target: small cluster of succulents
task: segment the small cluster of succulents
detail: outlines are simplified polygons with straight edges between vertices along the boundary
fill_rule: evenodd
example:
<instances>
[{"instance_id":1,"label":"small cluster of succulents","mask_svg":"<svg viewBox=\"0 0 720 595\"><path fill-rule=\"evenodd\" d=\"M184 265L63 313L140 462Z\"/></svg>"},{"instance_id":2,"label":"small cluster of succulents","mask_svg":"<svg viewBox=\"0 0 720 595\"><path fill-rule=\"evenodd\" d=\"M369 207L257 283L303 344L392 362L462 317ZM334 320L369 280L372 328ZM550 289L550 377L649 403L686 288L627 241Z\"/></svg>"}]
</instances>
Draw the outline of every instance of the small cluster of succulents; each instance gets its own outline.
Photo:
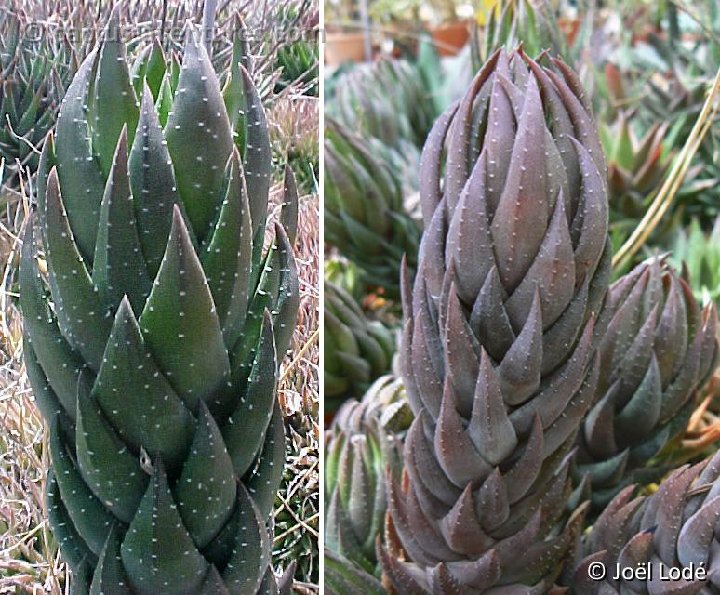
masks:
<instances>
[{"instance_id":1,"label":"small cluster of succulents","mask_svg":"<svg viewBox=\"0 0 720 595\"><path fill-rule=\"evenodd\" d=\"M359 131L362 136L379 139L385 144L402 152L421 147L431 128L435 116L433 100L424 86L417 70L412 64L402 61L380 61L359 66L340 77L336 84L336 96L333 103L333 114L338 121L353 130Z\"/></svg>"},{"instance_id":2,"label":"small cluster of succulents","mask_svg":"<svg viewBox=\"0 0 720 595\"><path fill-rule=\"evenodd\" d=\"M635 218L644 211L643 206L644 199L651 195L659 186L670 165L670 157L663 143L668 131L668 125L656 124L639 140L633 132L628 115L621 112L617 120L612 126L601 129L603 142L608 162L608 186L611 211Z\"/></svg>"},{"instance_id":3,"label":"small cluster of succulents","mask_svg":"<svg viewBox=\"0 0 720 595\"><path fill-rule=\"evenodd\" d=\"M717 303L720 298L720 218L717 218L714 222L711 230L707 233L703 231L698 220L694 218L687 230L680 230L676 235L671 248L671 259L674 265L687 271L688 280L697 299L704 303L712 300Z\"/></svg>"},{"instance_id":4,"label":"small cluster of succulents","mask_svg":"<svg viewBox=\"0 0 720 595\"><path fill-rule=\"evenodd\" d=\"M346 401L338 411L325 437L325 464L324 479L325 501L325 532L326 564L325 585L331 593L355 592L345 590L358 581L380 588L378 580L380 573L376 550L376 539L383 526L387 507L386 472L398 479L401 468L401 450L402 440L413 419L399 379L391 374L378 379L368 390L360 402L354 400Z\"/></svg>"},{"instance_id":5,"label":"small cluster of succulents","mask_svg":"<svg viewBox=\"0 0 720 595\"><path fill-rule=\"evenodd\" d=\"M0 157L5 163L4 183L13 187L18 186L22 169L35 172L45 136L54 124L57 110L77 66L77 57L75 49L66 38L58 40L43 38L39 40L27 39L24 28L27 23L10 7L5 7L0 10L0 123Z\"/></svg>"},{"instance_id":6,"label":"small cluster of succulents","mask_svg":"<svg viewBox=\"0 0 720 595\"><path fill-rule=\"evenodd\" d=\"M270 178L270 146L263 108L248 73L240 66L236 103L226 102L204 46L190 26L180 68L169 68L158 43L130 69L123 45L111 31L119 25L115 11L104 39L79 68L60 111L56 132L47 138L39 165L37 213L25 233L21 271L21 305L25 320L25 361L38 404L50 426L51 471L48 478L48 509L51 527L75 576L74 593L273 593L279 590L270 565L272 508L286 458L283 421L276 397L279 361L285 354L297 315L299 292L292 246L294 205L289 204L284 217L288 231L276 223L268 250L263 250Z\"/></svg>"}]
</instances>

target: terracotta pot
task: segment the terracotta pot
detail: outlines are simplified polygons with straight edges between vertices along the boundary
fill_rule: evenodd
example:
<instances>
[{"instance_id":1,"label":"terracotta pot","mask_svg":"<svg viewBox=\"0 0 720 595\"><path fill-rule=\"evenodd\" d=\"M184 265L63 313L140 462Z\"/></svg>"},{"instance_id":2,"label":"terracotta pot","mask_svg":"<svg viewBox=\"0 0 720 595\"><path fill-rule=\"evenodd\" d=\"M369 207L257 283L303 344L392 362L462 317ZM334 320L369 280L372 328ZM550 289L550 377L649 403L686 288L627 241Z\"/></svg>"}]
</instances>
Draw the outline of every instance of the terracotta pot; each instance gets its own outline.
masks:
<instances>
[{"instance_id":1,"label":"terracotta pot","mask_svg":"<svg viewBox=\"0 0 720 595\"><path fill-rule=\"evenodd\" d=\"M445 23L441 25L430 27L430 32L438 52L439 56L455 56L467 43L470 37L469 24L467 21L456 21L458 22Z\"/></svg>"},{"instance_id":2,"label":"terracotta pot","mask_svg":"<svg viewBox=\"0 0 720 595\"><path fill-rule=\"evenodd\" d=\"M417 54L419 35L425 30L415 21L394 21L382 27L384 38L392 40L393 45L392 52L392 57L398 59L409 55L413 56Z\"/></svg>"},{"instance_id":3,"label":"terracotta pot","mask_svg":"<svg viewBox=\"0 0 720 595\"><path fill-rule=\"evenodd\" d=\"M363 32L327 32L325 39L325 50L324 54L325 62L328 66L336 67L345 62L361 62L365 60L365 38Z\"/></svg>"},{"instance_id":4,"label":"terracotta pot","mask_svg":"<svg viewBox=\"0 0 720 595\"><path fill-rule=\"evenodd\" d=\"M578 19L559 18L558 21L558 26L565 35L568 45L572 47L574 43L581 26L581 21Z\"/></svg>"}]
</instances>

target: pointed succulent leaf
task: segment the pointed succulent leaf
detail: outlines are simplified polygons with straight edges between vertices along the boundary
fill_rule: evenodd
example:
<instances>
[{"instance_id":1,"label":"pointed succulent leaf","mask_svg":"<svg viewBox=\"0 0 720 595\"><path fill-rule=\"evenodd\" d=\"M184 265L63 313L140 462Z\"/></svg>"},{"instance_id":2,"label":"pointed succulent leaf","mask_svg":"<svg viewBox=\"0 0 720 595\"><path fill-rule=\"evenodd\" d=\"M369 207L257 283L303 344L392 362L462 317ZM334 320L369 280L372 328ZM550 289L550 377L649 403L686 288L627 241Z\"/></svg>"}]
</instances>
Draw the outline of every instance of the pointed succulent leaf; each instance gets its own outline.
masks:
<instances>
[{"instance_id":1,"label":"pointed succulent leaf","mask_svg":"<svg viewBox=\"0 0 720 595\"><path fill-rule=\"evenodd\" d=\"M298 227L298 215L299 201L298 190L295 175L289 164L286 164L284 174L284 187L283 202L281 214L281 222L283 227L287 233L289 242L291 246L295 244Z\"/></svg>"},{"instance_id":2,"label":"pointed succulent leaf","mask_svg":"<svg viewBox=\"0 0 720 595\"><path fill-rule=\"evenodd\" d=\"M116 521L113 516L87 486L77 466L70 453L57 417L50 431L50 452L57 482L62 501L77 532L95 555L99 555L103 548L108 534Z\"/></svg>"},{"instance_id":3,"label":"pointed succulent leaf","mask_svg":"<svg viewBox=\"0 0 720 595\"><path fill-rule=\"evenodd\" d=\"M156 365L142 338L138 324L128 300L124 298L118 310L99 374L93 389L93 396L99 403L104 414L118 433L122 440L132 446L136 454L143 449L152 456L160 454L168 467L174 469L182 462L187 452L195 423L191 413Z\"/></svg>"},{"instance_id":4,"label":"pointed succulent leaf","mask_svg":"<svg viewBox=\"0 0 720 595\"><path fill-rule=\"evenodd\" d=\"M276 306L273 312L274 316L274 329L277 352L282 358L288 350L294 329L296 325L300 300L299 280L292 246L283 227L276 223L275 231L278 244L277 259L273 262L273 266L277 267L279 274L278 288Z\"/></svg>"},{"instance_id":5,"label":"pointed succulent leaf","mask_svg":"<svg viewBox=\"0 0 720 595\"><path fill-rule=\"evenodd\" d=\"M156 111L148 87L143 85L141 95L142 99L138 126L128 159L129 180L135 209L136 226L149 275L153 279L157 273L167 243L174 206L179 203L174 170Z\"/></svg>"},{"instance_id":6,"label":"pointed succulent leaf","mask_svg":"<svg viewBox=\"0 0 720 595\"><path fill-rule=\"evenodd\" d=\"M240 592L253 593L257 591L270 560L270 537L263 521L265 517L259 509L250 493L243 484L239 484L238 493L239 529L230 559L222 575L225 583L229 589L236 589Z\"/></svg>"},{"instance_id":7,"label":"pointed succulent leaf","mask_svg":"<svg viewBox=\"0 0 720 595\"><path fill-rule=\"evenodd\" d=\"M131 453L105 418L99 405L89 392L79 388L77 397L76 436L76 450L78 467L85 481L93 492L118 519L125 523L130 522L145 491L148 479L140 464L139 457Z\"/></svg>"},{"instance_id":8,"label":"pointed succulent leaf","mask_svg":"<svg viewBox=\"0 0 720 595\"><path fill-rule=\"evenodd\" d=\"M23 352L27 374L33 388L35 402L41 412L46 419L52 419L56 416L68 416L69 413L61 403L59 398L52 388L38 360L27 332L23 337Z\"/></svg>"},{"instance_id":9,"label":"pointed succulent leaf","mask_svg":"<svg viewBox=\"0 0 720 595\"><path fill-rule=\"evenodd\" d=\"M233 344L241 331L245 321L248 297L248 282L251 266L252 244L252 229L242 166L239 154L234 150L226 171L228 177L226 194L213 232L201 256L201 260L218 313L224 337L227 344Z\"/></svg>"},{"instance_id":10,"label":"pointed succulent leaf","mask_svg":"<svg viewBox=\"0 0 720 595\"><path fill-rule=\"evenodd\" d=\"M98 370L105 342L109 333L111 322L90 277L85 263L75 243L63 202L56 169L54 167L48 178L47 197L47 235L46 257L54 263L49 270L50 285L56 313L61 331L71 345L76 348L93 370Z\"/></svg>"},{"instance_id":11,"label":"pointed succulent leaf","mask_svg":"<svg viewBox=\"0 0 720 595\"><path fill-rule=\"evenodd\" d=\"M199 548L203 548L217 535L228 520L233 510L236 494L236 486L232 462L225 446L219 429L204 403L201 402L195 432L188 456L185 461L173 493L181 517L194 542Z\"/></svg>"},{"instance_id":12,"label":"pointed succulent leaf","mask_svg":"<svg viewBox=\"0 0 720 595\"><path fill-rule=\"evenodd\" d=\"M130 75L125 53L125 47L120 37L119 13L115 11L104 32L104 42L99 49L93 65L92 79L88 93L87 113L93 151L97 157L104 179L109 175L117 143L123 128L127 125L130 143L138 123L138 103L130 79Z\"/></svg>"},{"instance_id":13,"label":"pointed succulent leaf","mask_svg":"<svg viewBox=\"0 0 720 595\"><path fill-rule=\"evenodd\" d=\"M208 564L198 550L182 521L169 487L161 459L153 461L154 472L136 514L127 531L121 547L121 557L133 591L143 595L169 591L185 595L196 594L208 570Z\"/></svg>"},{"instance_id":14,"label":"pointed succulent leaf","mask_svg":"<svg viewBox=\"0 0 720 595\"><path fill-rule=\"evenodd\" d=\"M55 395L60 399L65 413L75 418L75 396L80 383L85 390L89 375L83 375L82 371L86 367L80 355L72 349L60 332L57 321L49 305L48 300L34 253L34 227L32 220L28 225L24 236L20 269L20 281L23 288L20 298L20 304L23 312L26 337L32 345L33 358L42 369Z\"/></svg>"},{"instance_id":15,"label":"pointed succulent leaf","mask_svg":"<svg viewBox=\"0 0 720 595\"><path fill-rule=\"evenodd\" d=\"M95 569L89 591L89 595L101 595L104 593L112 591L118 595L131 595L132 591L122 562L121 553L121 539L116 526L114 526L109 533L104 547L99 557L98 563Z\"/></svg>"},{"instance_id":16,"label":"pointed succulent leaf","mask_svg":"<svg viewBox=\"0 0 720 595\"><path fill-rule=\"evenodd\" d=\"M200 262L193 247L186 227L177 205L173 214L173 221L167 248L152 290L139 320L144 340L157 363L177 392L190 409L195 410L200 399L205 400L211 408L221 405L217 402L219 390L229 379L230 368L228 354L223 341L218 315Z\"/></svg>"},{"instance_id":17,"label":"pointed succulent leaf","mask_svg":"<svg viewBox=\"0 0 720 595\"><path fill-rule=\"evenodd\" d=\"M261 333L260 342L255 352L255 357L251 367L244 395L222 429L223 438L233 463L236 474L241 476L246 473L263 444L265 433L271 418L273 409L272 405L277 381L277 366L271 316L266 311Z\"/></svg>"},{"instance_id":18,"label":"pointed succulent leaf","mask_svg":"<svg viewBox=\"0 0 720 595\"><path fill-rule=\"evenodd\" d=\"M97 52L93 51L83 63L67 91L66 97L58 117L55 146L56 150L57 173L67 202L66 207L70 224L81 255L88 260L93 257L101 204L105 183L99 166L92 153L88 137L88 121L85 109L89 87ZM51 177L44 186L49 189Z\"/></svg>"},{"instance_id":19,"label":"pointed succulent leaf","mask_svg":"<svg viewBox=\"0 0 720 595\"><path fill-rule=\"evenodd\" d=\"M56 539L59 544L65 560L73 570L78 569L85 560L93 561L98 559L89 548L84 539L80 536L73 523L63 502L58 484L54 473L51 469L48 473L46 490L47 506L49 521Z\"/></svg>"},{"instance_id":20,"label":"pointed succulent leaf","mask_svg":"<svg viewBox=\"0 0 720 595\"><path fill-rule=\"evenodd\" d=\"M188 24L185 48L178 86L165 130L168 147L173 163L183 165L175 170L180 197L198 239L205 239L222 201L224 167L232 152L232 141L230 125L218 83L204 45L200 42L198 34ZM198 147L203 147L203 151L198 154Z\"/></svg>"},{"instance_id":21,"label":"pointed succulent leaf","mask_svg":"<svg viewBox=\"0 0 720 595\"><path fill-rule=\"evenodd\" d=\"M286 454L286 442L283 418L281 411L276 401L273 410L273 414L268 427L262 449L259 454L255 466L247 476L246 485L249 493L256 504L262 518L267 518L271 512L276 494L282 478Z\"/></svg>"},{"instance_id":22,"label":"pointed succulent leaf","mask_svg":"<svg viewBox=\"0 0 720 595\"><path fill-rule=\"evenodd\" d=\"M142 97L143 93L143 89L146 83L151 93L153 98L157 99L159 95L161 86L165 76L166 70L166 60L162 46L157 37L141 54L133 65L131 76L133 86L137 97Z\"/></svg>"}]
</instances>

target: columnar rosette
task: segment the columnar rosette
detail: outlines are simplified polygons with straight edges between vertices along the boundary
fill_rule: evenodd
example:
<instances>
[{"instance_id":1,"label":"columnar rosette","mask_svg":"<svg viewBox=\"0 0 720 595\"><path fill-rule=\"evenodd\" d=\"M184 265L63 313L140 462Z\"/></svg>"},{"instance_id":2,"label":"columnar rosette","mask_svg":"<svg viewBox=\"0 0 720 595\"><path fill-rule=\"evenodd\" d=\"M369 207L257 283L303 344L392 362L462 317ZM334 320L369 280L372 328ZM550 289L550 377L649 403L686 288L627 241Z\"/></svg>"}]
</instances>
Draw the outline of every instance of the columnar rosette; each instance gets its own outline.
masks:
<instances>
[{"instance_id":1,"label":"columnar rosette","mask_svg":"<svg viewBox=\"0 0 720 595\"><path fill-rule=\"evenodd\" d=\"M600 357L600 371L594 406L585 420L578 441L577 472L579 476L590 475L594 505L602 507L625 486L631 483L656 481L666 470L661 465L645 466L673 438L684 429L694 404L693 396L713 370L718 348L716 336L717 316L714 303L701 310L687 282L672 270L665 260L656 258L641 264L609 288L605 306L598 320L598 328L604 330L598 346Z\"/></svg>"},{"instance_id":2,"label":"columnar rosette","mask_svg":"<svg viewBox=\"0 0 720 595\"><path fill-rule=\"evenodd\" d=\"M338 247L339 251L365 271L367 283L383 287L389 296L399 296L400 262L405 254L410 261L409 266L413 271L420 237L420 225L406 213L401 180L394 166L383 159L372 142L355 135L340 125L330 121L325 134L325 221L328 242Z\"/></svg>"},{"instance_id":3,"label":"columnar rosette","mask_svg":"<svg viewBox=\"0 0 720 595\"><path fill-rule=\"evenodd\" d=\"M402 374L415 418L404 445L405 475L400 485L393 482L389 501L389 546L381 555L386 578L398 593L545 593L580 526L582 508L564 522L570 455L581 419L590 407L599 369L592 341L594 316L606 295L609 264L605 163L588 102L575 74L561 61L548 58L545 67L518 52L496 51L476 77L466 95L437 121L425 145L421 165L421 200L425 225L414 288L404 287L405 326L401 350Z\"/></svg>"},{"instance_id":4,"label":"columnar rosette","mask_svg":"<svg viewBox=\"0 0 720 595\"><path fill-rule=\"evenodd\" d=\"M379 574L375 549L376 541L382 530L387 504L385 476L387 469L397 471L400 467L400 436L387 432L381 425L377 410L369 412L368 403L353 401L343 403L325 437L325 500L326 504L325 543L327 548L352 561L371 574Z\"/></svg>"},{"instance_id":5,"label":"columnar rosette","mask_svg":"<svg viewBox=\"0 0 720 595\"><path fill-rule=\"evenodd\" d=\"M586 556L576 563L566 577L572 593L579 595L607 595L627 593L676 594L702 594L720 592L720 453L698 464L679 468L663 481L656 492L648 497L632 497L635 486L628 486L615 497L595 522L591 533L584 539L583 550Z\"/></svg>"},{"instance_id":6,"label":"columnar rosette","mask_svg":"<svg viewBox=\"0 0 720 595\"><path fill-rule=\"evenodd\" d=\"M26 228L21 269L21 301L25 322L25 361L37 401L50 426L51 469L47 487L50 523L67 562L75 571L75 592L148 594L277 592L270 564L271 538L267 527L285 463L284 423L276 398L277 370L295 323L299 298L294 258L285 230L278 224L267 252L262 249L270 179L269 143L263 110L247 71L230 85L239 85L241 113L229 118L217 78L199 36L190 27L181 67L169 70L158 43L143 54L130 73L122 43L118 42L116 11L104 39L80 67L59 113L56 138L48 137L40 163L37 217ZM36 249L41 243L48 281L40 271ZM237 149L232 133L245 134Z\"/></svg>"}]
</instances>

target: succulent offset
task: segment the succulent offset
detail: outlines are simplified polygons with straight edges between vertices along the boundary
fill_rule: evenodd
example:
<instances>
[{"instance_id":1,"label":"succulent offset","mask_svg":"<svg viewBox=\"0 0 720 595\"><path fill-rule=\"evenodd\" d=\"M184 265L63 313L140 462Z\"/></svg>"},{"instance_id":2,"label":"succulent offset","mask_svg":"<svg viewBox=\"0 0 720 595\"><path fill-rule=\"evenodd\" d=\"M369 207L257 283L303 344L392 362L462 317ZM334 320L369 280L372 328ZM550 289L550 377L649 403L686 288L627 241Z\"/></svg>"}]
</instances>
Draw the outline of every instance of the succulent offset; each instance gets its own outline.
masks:
<instances>
[{"instance_id":1,"label":"succulent offset","mask_svg":"<svg viewBox=\"0 0 720 595\"><path fill-rule=\"evenodd\" d=\"M262 250L270 180L269 140L262 106L246 70L228 84L237 87L237 112L228 114L215 72L196 33L189 27L182 63L174 77L156 43L130 71L123 46L112 31L118 26L116 11L104 40L85 60L73 81L59 115L55 137L49 136L40 159L37 214L25 233L21 271L21 305L25 320L25 361L39 407L50 424L51 469L47 491L50 525L74 574L77 593L233 593L278 592L270 563L271 540L268 524L285 457L284 426L276 395L278 363L285 353L296 318L299 297L294 259L285 229L276 223L269 250ZM244 133L239 151L233 142L233 133Z\"/></svg>"},{"instance_id":2,"label":"succulent offset","mask_svg":"<svg viewBox=\"0 0 720 595\"><path fill-rule=\"evenodd\" d=\"M496 9L491 11L486 29L481 36L476 27L473 32L473 43L471 47L473 62L480 66L498 47L515 48L521 43L528 54L534 55L549 49L555 56L568 56L568 46L565 36L559 27L551 5L547 0L500 0Z\"/></svg>"},{"instance_id":3,"label":"succulent offset","mask_svg":"<svg viewBox=\"0 0 720 595\"><path fill-rule=\"evenodd\" d=\"M400 466L400 436L387 431L382 426L376 409L374 413L366 402L349 401L345 403L337 413L332 426L326 433L325 446L325 547L354 562L368 573L380 575L375 551L377 538L382 532L387 503L385 474L390 470L396 474Z\"/></svg>"},{"instance_id":4,"label":"succulent offset","mask_svg":"<svg viewBox=\"0 0 720 595\"><path fill-rule=\"evenodd\" d=\"M329 120L325 135L325 216L327 241L366 272L366 283L383 287L388 295L397 297L399 293L400 265L403 255L407 256L410 268L414 270L420 235L419 224L407 214L404 203L402 183L393 164L379 158L377 147L336 123Z\"/></svg>"},{"instance_id":5,"label":"succulent offset","mask_svg":"<svg viewBox=\"0 0 720 595\"><path fill-rule=\"evenodd\" d=\"M579 476L589 475L594 505L601 508L623 487L631 483L656 481L666 470L661 466L646 466L670 440L683 431L695 403L693 398L714 368L717 351L717 314L713 303L701 311L687 283L661 259L653 259L638 266L609 289L606 303L597 325L601 332L599 339L600 371L593 407L584 422L578 441L577 472Z\"/></svg>"},{"instance_id":6,"label":"succulent offset","mask_svg":"<svg viewBox=\"0 0 720 595\"><path fill-rule=\"evenodd\" d=\"M331 399L340 397L361 396L374 380L390 370L395 349L395 339L393 331L377 320L369 320L351 295L340 287L326 280L325 285L325 308L324 315L325 327L324 348L325 358L323 374L325 395ZM326 401L326 410L331 404Z\"/></svg>"},{"instance_id":7,"label":"succulent offset","mask_svg":"<svg viewBox=\"0 0 720 595\"><path fill-rule=\"evenodd\" d=\"M658 189L670 165L670 155L663 145L663 141L668 131L668 125L657 123L650 128L641 139L637 138L631 128L628 114L621 112L616 123L611 127L603 128L603 140L608 162L608 176L609 198L611 208L618 214L637 218L644 214L643 201Z\"/></svg>"},{"instance_id":8,"label":"succulent offset","mask_svg":"<svg viewBox=\"0 0 720 595\"><path fill-rule=\"evenodd\" d=\"M595 523L589 536L585 538L582 550L584 554L567 574L566 582L571 588L571 593L582 595L633 593L683 594L716 593L720 588L720 559L718 555L720 528L720 452L698 464L679 468L666 478L652 496L632 498L633 486L628 486L611 502ZM649 567L652 578L639 575L635 580L614 579L617 565L622 568ZM603 563L608 572L602 580L589 580L591 564ZM690 578L669 581L662 578L670 575L671 570L688 569L693 573ZM704 568L706 578L700 578L696 571Z\"/></svg>"},{"instance_id":9,"label":"succulent offset","mask_svg":"<svg viewBox=\"0 0 720 595\"><path fill-rule=\"evenodd\" d=\"M630 236L647 210L648 205L660 188L671 165L672 155L668 147L668 125L657 123L650 127L641 139L637 138L631 126L630 115L625 112L620 112L615 123L611 126L602 126L600 131L608 162L609 213L611 232L614 247L619 248Z\"/></svg>"},{"instance_id":10,"label":"succulent offset","mask_svg":"<svg viewBox=\"0 0 720 595\"><path fill-rule=\"evenodd\" d=\"M424 230L414 287L404 289L405 326L401 350L401 372L415 418L405 442L403 482L391 484L387 546L381 559L386 577L397 593L450 593L463 592L544 593L551 586L560 564L579 530L582 508L566 518L564 507L569 490L570 455L581 419L590 406L599 368L592 344L593 320L606 294L609 263L607 235L607 197L604 158L587 99L576 76L562 61L547 59L544 66L517 52L497 51L476 76L466 95L437 121L424 148L420 171Z\"/></svg>"},{"instance_id":11,"label":"succulent offset","mask_svg":"<svg viewBox=\"0 0 720 595\"><path fill-rule=\"evenodd\" d=\"M720 218L716 218L709 233L704 233L698 220L694 218L686 229L679 230L675 235L671 250L670 258L675 266L687 271L687 277L696 298L703 303L712 300L717 303L720 298Z\"/></svg>"}]
</instances>

